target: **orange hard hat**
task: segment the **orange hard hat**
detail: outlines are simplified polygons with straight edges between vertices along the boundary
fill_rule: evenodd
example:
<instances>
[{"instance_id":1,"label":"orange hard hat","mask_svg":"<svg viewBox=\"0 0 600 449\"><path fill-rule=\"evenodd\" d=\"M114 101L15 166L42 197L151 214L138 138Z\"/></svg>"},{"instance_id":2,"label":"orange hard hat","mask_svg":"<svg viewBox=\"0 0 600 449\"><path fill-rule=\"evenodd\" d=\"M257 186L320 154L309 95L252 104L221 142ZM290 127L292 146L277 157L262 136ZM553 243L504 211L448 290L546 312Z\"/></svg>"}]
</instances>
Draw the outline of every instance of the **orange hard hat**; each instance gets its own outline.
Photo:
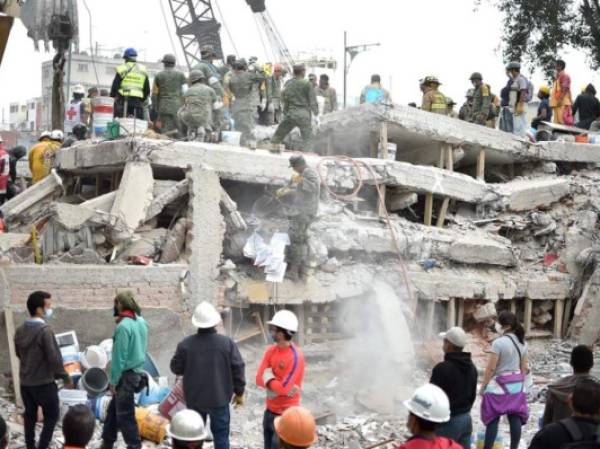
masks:
<instances>
[{"instance_id":1,"label":"orange hard hat","mask_svg":"<svg viewBox=\"0 0 600 449\"><path fill-rule=\"evenodd\" d=\"M274 68L274 72L282 72L283 70L283 68L281 64L275 64Z\"/></svg>"},{"instance_id":2,"label":"orange hard hat","mask_svg":"<svg viewBox=\"0 0 600 449\"><path fill-rule=\"evenodd\" d=\"M299 406L288 408L280 417L276 418L274 424L275 430L280 439L286 443L293 446L303 448L307 448L318 441L316 430L316 422L311 412L307 409Z\"/></svg>"}]
</instances>

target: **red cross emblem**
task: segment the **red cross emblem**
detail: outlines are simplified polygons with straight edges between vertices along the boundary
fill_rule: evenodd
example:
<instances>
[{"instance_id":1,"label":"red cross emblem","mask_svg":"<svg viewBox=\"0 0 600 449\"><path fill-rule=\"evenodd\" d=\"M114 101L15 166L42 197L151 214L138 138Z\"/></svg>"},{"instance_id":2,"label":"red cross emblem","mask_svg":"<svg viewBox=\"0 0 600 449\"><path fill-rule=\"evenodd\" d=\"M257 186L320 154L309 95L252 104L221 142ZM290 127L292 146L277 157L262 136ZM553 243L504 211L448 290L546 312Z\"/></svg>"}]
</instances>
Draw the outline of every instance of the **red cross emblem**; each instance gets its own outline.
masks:
<instances>
[{"instance_id":1,"label":"red cross emblem","mask_svg":"<svg viewBox=\"0 0 600 449\"><path fill-rule=\"evenodd\" d=\"M73 120L73 119L77 114L76 110L72 105L69 110L68 110L66 114L69 120Z\"/></svg>"}]
</instances>

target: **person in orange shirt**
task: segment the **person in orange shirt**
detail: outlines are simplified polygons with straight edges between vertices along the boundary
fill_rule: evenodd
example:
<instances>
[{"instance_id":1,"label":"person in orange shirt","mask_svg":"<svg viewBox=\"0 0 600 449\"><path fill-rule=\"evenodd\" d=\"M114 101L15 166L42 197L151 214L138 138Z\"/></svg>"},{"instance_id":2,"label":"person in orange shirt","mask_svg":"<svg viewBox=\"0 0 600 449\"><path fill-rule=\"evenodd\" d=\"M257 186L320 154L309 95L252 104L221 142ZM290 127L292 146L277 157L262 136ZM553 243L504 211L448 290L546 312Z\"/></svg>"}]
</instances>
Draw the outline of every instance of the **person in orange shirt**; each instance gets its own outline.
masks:
<instances>
[{"instance_id":1,"label":"person in orange shirt","mask_svg":"<svg viewBox=\"0 0 600 449\"><path fill-rule=\"evenodd\" d=\"M552 88L550 100L550 106L553 110L553 122L559 124L573 126L572 108L571 79L565 70L567 64L562 60L557 60L555 64L556 74L556 79Z\"/></svg>"},{"instance_id":2,"label":"person in orange shirt","mask_svg":"<svg viewBox=\"0 0 600 449\"><path fill-rule=\"evenodd\" d=\"M96 422L95 417L88 406L81 404L70 407L63 420L62 429L64 440L64 449L85 449L92 437L94 432Z\"/></svg>"},{"instance_id":3,"label":"person in orange shirt","mask_svg":"<svg viewBox=\"0 0 600 449\"><path fill-rule=\"evenodd\" d=\"M278 449L279 445L274 423L275 419L283 414L289 408L300 405L301 397L301 390L304 378L305 364L303 353L291 340L298 331L298 320L295 314L287 310L281 310L274 315L272 320L268 322L270 334L275 344L269 347L264 355L256 376L256 384L260 387L265 388L267 393L266 408L263 421L264 449Z\"/></svg>"}]
</instances>

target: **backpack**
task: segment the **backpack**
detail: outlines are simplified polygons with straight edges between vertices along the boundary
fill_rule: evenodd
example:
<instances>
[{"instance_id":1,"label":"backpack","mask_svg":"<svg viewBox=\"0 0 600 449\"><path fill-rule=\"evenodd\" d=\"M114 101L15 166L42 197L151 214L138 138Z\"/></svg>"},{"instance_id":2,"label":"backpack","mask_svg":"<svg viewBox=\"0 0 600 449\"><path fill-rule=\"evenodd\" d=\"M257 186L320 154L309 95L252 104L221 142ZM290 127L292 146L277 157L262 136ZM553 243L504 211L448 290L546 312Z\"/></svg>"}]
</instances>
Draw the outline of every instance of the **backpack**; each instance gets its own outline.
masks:
<instances>
[{"instance_id":1,"label":"backpack","mask_svg":"<svg viewBox=\"0 0 600 449\"><path fill-rule=\"evenodd\" d=\"M600 449L600 428L596 430L593 436L596 439L590 440L585 440L581 430L572 418L568 418L560 421L560 423L567 431L571 438L571 442L562 445L560 449Z\"/></svg>"}]
</instances>

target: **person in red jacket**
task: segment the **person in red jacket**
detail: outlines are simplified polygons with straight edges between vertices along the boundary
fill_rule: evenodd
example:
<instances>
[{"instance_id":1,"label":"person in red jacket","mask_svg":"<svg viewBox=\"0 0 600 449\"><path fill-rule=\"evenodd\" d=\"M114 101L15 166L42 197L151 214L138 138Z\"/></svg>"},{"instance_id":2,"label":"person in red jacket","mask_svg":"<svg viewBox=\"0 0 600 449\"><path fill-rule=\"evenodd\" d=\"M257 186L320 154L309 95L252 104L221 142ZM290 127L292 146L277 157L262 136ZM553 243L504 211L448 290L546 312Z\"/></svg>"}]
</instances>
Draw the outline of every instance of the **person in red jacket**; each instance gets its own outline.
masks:
<instances>
[{"instance_id":1,"label":"person in red jacket","mask_svg":"<svg viewBox=\"0 0 600 449\"><path fill-rule=\"evenodd\" d=\"M449 421L450 417L450 407L449 400L445 392L437 386L432 384L426 384L416 390L410 399L403 403L409 412L407 426L412 436L408 441L396 449L461 449L462 446L450 439L436 435L436 430L439 424Z\"/></svg>"},{"instance_id":2,"label":"person in red jacket","mask_svg":"<svg viewBox=\"0 0 600 449\"><path fill-rule=\"evenodd\" d=\"M275 344L269 347L264 355L256 376L256 384L260 387L265 388L267 393L266 408L263 421L264 449L278 449L278 440L274 424L275 419L280 416L289 408L300 405L302 384L303 384L305 366L303 352L291 341L298 330L298 320L294 313L284 310L276 313L268 323L271 336Z\"/></svg>"}]
</instances>

